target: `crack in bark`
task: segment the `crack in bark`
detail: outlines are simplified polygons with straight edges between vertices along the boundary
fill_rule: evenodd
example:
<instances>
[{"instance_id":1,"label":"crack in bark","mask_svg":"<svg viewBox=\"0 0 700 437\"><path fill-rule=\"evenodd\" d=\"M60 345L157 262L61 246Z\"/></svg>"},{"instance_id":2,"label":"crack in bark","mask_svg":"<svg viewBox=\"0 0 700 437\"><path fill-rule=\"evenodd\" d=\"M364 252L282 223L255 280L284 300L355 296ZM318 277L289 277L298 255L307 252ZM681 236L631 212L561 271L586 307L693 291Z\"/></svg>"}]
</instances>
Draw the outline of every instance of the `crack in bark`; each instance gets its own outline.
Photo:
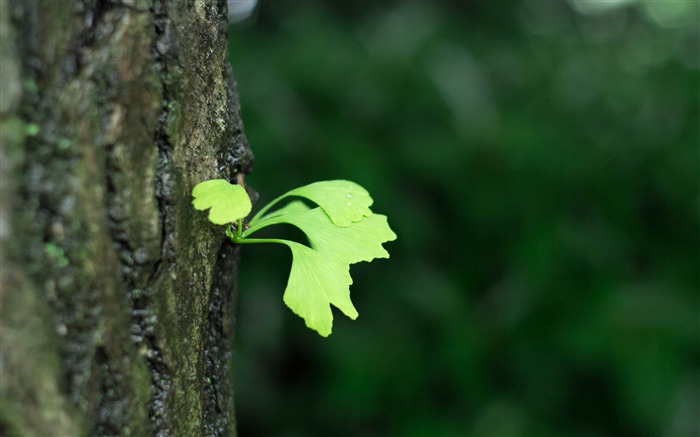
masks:
<instances>
[{"instance_id":1,"label":"crack in bark","mask_svg":"<svg viewBox=\"0 0 700 437\"><path fill-rule=\"evenodd\" d=\"M97 386L95 390L100 396L96 411L97 417L90 435L97 436L115 436L120 435L127 424L125 419L128 415L128 410L129 404L128 400L120 390L120 384L124 377L115 369L111 368L109 356L104 347L98 346L95 351L94 357L93 370L97 375L95 382Z\"/></svg>"},{"instance_id":2,"label":"crack in bark","mask_svg":"<svg viewBox=\"0 0 700 437\"><path fill-rule=\"evenodd\" d=\"M205 381L203 397L204 405L204 434L208 436L222 436L230 434L231 429L235 429L235 417L232 404L233 390L231 385L232 375L232 370L229 364L232 362L235 325L235 301L237 293L235 287L237 279L240 248L225 240L219 251L214 269L214 276L211 285L204 343L205 365Z\"/></svg>"},{"instance_id":3,"label":"crack in bark","mask_svg":"<svg viewBox=\"0 0 700 437\"><path fill-rule=\"evenodd\" d=\"M130 242L124 227L125 218L115 212L115 197L117 189L114 178L120 171L112 154L112 144L107 149L107 190L110 232L122 266L121 278L127 289L128 298L131 306L131 320L130 337L145 360L151 377L151 395L147 405L149 418L154 435L161 436L170 435L171 431L166 416L166 399L172 384L172 370L168 368L156 339L156 325L158 321L153 311L153 294L157 292L162 273L169 270L174 263L173 230L173 182L168 164L171 147L166 131L166 125L169 113L168 105L169 97L168 83L163 76L163 61L155 48L162 36L159 29L168 18L155 7L148 12L153 15L156 29L151 52L160 68L161 98L163 103L154 138L157 149L157 165L154 178L156 202L160 224L160 254L151 264L143 265L139 259L140 255ZM151 271L143 271L147 267ZM101 2L105 6L108 2Z\"/></svg>"},{"instance_id":4,"label":"crack in bark","mask_svg":"<svg viewBox=\"0 0 700 437\"><path fill-rule=\"evenodd\" d=\"M167 78L168 68L163 55L159 50L164 44L169 46L170 33L165 30L169 29L170 23L160 0L156 0L151 11L154 17L155 35L152 45L152 53L158 66L162 93L162 105L154 140L158 149L157 167L155 177L156 193L161 233L160 256L147 280L147 290L154 290L163 272L169 270L174 262L174 246L172 238L174 232L173 199L174 182L171 175L170 156L173 146L170 141L167 131L167 124L170 114L171 92ZM171 431L165 420L165 402L172 383L172 373L167 367L162 357L162 353L152 333L154 328L149 326L141 319L136 319L138 326L144 328L145 344L148 349L146 356L151 374L153 390L148 407L149 417L152 422L155 435L160 436L170 435ZM145 296L141 299L134 300L134 315L137 316L137 310L147 308L149 299Z\"/></svg>"}]
</instances>

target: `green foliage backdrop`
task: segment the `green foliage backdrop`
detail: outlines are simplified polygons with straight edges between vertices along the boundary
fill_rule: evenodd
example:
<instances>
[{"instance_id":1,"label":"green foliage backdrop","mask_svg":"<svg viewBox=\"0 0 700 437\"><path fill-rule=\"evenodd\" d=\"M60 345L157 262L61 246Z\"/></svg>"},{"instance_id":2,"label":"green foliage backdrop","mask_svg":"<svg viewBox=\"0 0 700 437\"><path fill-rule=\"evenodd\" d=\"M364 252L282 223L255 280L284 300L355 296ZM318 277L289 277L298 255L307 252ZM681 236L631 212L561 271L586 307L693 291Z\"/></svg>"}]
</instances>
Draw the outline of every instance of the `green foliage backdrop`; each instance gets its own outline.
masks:
<instances>
[{"instance_id":1,"label":"green foliage backdrop","mask_svg":"<svg viewBox=\"0 0 700 437\"><path fill-rule=\"evenodd\" d=\"M258 207L278 193L317 180L344 178L357 181L373 194L376 212L386 214L399 239L386 245L392 259L353 266L352 298L360 315L355 322L337 316L333 334L326 340L305 329L303 321L286 310L281 301L290 259L284 248L244 247L236 354L236 399L240 435L277 436L698 436L700 241L699 163L699 4L692 2L497 2L475 1L327 2L305 1L261 2L252 18L231 28L231 57L240 91L246 132L258 160L247 183L262 194Z\"/></svg>"}]
</instances>

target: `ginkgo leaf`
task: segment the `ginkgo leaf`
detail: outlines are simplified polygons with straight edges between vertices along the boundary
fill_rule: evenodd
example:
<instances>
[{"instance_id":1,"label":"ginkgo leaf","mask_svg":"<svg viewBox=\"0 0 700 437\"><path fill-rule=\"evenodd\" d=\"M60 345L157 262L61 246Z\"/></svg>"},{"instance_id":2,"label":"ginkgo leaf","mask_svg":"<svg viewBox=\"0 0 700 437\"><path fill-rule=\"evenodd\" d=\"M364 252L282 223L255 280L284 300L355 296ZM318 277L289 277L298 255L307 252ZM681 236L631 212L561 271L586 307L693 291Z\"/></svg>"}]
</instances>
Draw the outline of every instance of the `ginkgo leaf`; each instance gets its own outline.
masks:
<instances>
[{"instance_id":1,"label":"ginkgo leaf","mask_svg":"<svg viewBox=\"0 0 700 437\"><path fill-rule=\"evenodd\" d=\"M291 214L286 218L286 222L294 225L301 229L308 237L313 248L320 252L337 258L349 264L365 261L369 262L376 258L389 258L389 253L382 247L382 243L395 240L397 235L389 227L386 215L374 214L359 221L351 223L349 227L344 228L338 227L330 223L324 213L317 208L301 214Z\"/></svg>"},{"instance_id":2,"label":"ginkgo leaf","mask_svg":"<svg viewBox=\"0 0 700 437\"><path fill-rule=\"evenodd\" d=\"M364 217L368 217L372 215L370 208L373 202L373 200L365 189L359 185L353 182L345 180L334 180L317 182L297 188L288 192L285 196L297 196L306 198L319 205L335 225L343 227L348 227L353 222L359 221Z\"/></svg>"},{"instance_id":3,"label":"ginkgo leaf","mask_svg":"<svg viewBox=\"0 0 700 437\"><path fill-rule=\"evenodd\" d=\"M365 189L352 181L342 180L333 180L317 182L294 189L275 199L258 212L250 221L251 226L264 219L267 211L279 201L292 196L302 197L312 201L320 206L336 226L348 227L350 223L358 221L365 217L371 216L372 212L369 207L373 204L373 200Z\"/></svg>"},{"instance_id":4,"label":"ginkgo leaf","mask_svg":"<svg viewBox=\"0 0 700 437\"><path fill-rule=\"evenodd\" d=\"M382 247L382 243L395 240L397 235L389 227L386 216L377 213L352 223L347 227L339 227L333 224L325 213L319 208L309 209L301 202L293 202L285 207L267 216L257 224L257 228L251 228L248 232L254 231L260 227L283 223L291 224L302 230L308 237L313 248L322 253L337 258L347 264L356 263L362 261L370 261L376 258L389 258L388 252Z\"/></svg>"},{"instance_id":5,"label":"ginkgo leaf","mask_svg":"<svg viewBox=\"0 0 700 437\"><path fill-rule=\"evenodd\" d=\"M344 314L353 319L357 317L357 313L350 299L349 286L352 282L349 272L350 264L362 261L370 261L375 258L389 258L388 252L382 247L382 243L396 239L396 235L389 227L386 216L375 214L352 223L347 227L340 227L333 224L327 214L319 207L311 209L300 201L293 201L287 205L265 216L243 234L243 239L239 242L255 242L255 239L245 239L261 227L284 223L296 226L308 236L312 249L300 243L284 240L267 240L285 244L292 250L293 262L287 288L284 295L284 301L290 309L305 320L308 327L317 331L321 336L328 336L331 331L333 318L330 303L339 308Z\"/></svg>"},{"instance_id":6,"label":"ginkgo leaf","mask_svg":"<svg viewBox=\"0 0 700 437\"><path fill-rule=\"evenodd\" d=\"M283 299L286 305L296 314L304 319L307 327L316 331L322 336L326 337L331 333L333 318L331 304L337 307L347 316L353 320L357 318L358 314L350 299L349 287L352 282L349 272L349 266L336 258L326 256L321 253L302 244L285 240L276 241L285 244L291 249L293 257L292 265L288 282Z\"/></svg>"},{"instance_id":7,"label":"ginkgo leaf","mask_svg":"<svg viewBox=\"0 0 700 437\"><path fill-rule=\"evenodd\" d=\"M198 210L205 210L211 207L208 217L211 222L218 225L223 225L234 222L245 217L250 213L252 206L249 196L244 188L240 185L234 185L223 179L206 180L198 184L193 188L192 192L194 208Z\"/></svg>"}]
</instances>

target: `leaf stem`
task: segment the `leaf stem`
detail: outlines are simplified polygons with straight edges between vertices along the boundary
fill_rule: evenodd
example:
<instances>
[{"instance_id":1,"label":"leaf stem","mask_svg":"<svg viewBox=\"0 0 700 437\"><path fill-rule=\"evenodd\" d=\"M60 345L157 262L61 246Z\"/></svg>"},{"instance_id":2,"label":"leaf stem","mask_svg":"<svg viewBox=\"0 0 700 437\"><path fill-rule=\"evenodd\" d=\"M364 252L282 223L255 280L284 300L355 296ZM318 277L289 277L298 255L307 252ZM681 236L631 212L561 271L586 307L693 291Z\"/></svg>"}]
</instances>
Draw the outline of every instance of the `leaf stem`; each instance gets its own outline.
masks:
<instances>
[{"instance_id":1,"label":"leaf stem","mask_svg":"<svg viewBox=\"0 0 700 437\"><path fill-rule=\"evenodd\" d=\"M270 218L265 218L260 221L249 226L249 228L244 232L242 236L240 234L239 237L244 238L265 227L276 224L285 223L287 222L283 219L278 217L274 217Z\"/></svg>"},{"instance_id":2,"label":"leaf stem","mask_svg":"<svg viewBox=\"0 0 700 437\"><path fill-rule=\"evenodd\" d=\"M272 207L280 201L287 197L287 193L284 194L276 198L263 207L260 211L257 212L253 218L249 221L249 225L252 226Z\"/></svg>"},{"instance_id":3,"label":"leaf stem","mask_svg":"<svg viewBox=\"0 0 700 437\"><path fill-rule=\"evenodd\" d=\"M239 218L238 220L237 231L236 229L235 239L240 239L241 237L242 232L243 228L243 222L242 218Z\"/></svg>"},{"instance_id":4,"label":"leaf stem","mask_svg":"<svg viewBox=\"0 0 700 437\"><path fill-rule=\"evenodd\" d=\"M289 241L284 239L264 238L242 238L234 237L234 242L238 244L245 244L268 243L274 243L288 245Z\"/></svg>"}]
</instances>

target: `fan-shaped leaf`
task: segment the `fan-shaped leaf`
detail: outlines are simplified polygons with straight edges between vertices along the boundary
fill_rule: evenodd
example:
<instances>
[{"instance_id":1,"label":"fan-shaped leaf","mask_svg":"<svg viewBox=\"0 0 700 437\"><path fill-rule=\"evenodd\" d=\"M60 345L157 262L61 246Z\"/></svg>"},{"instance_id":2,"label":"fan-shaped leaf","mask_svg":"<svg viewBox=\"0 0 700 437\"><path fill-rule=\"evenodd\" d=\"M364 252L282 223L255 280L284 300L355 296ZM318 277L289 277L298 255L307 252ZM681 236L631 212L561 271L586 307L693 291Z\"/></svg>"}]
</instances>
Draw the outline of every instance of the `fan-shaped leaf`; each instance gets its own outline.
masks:
<instances>
[{"instance_id":1,"label":"fan-shaped leaf","mask_svg":"<svg viewBox=\"0 0 700 437\"><path fill-rule=\"evenodd\" d=\"M350 299L349 287L352 282L349 272L349 266L341 261L323 254L304 245L292 241L278 240L292 249L293 261L287 286L283 299L286 305L296 314L304 319L307 327L317 331L321 335L326 337L331 333L333 318L330 304L335 306L351 319L357 318L358 314Z\"/></svg>"},{"instance_id":2,"label":"fan-shaped leaf","mask_svg":"<svg viewBox=\"0 0 700 437\"><path fill-rule=\"evenodd\" d=\"M372 205L373 201L368 192L361 186L351 181L343 180L333 180L317 182L291 190L284 196L297 196L306 198L319 205L335 225L343 227L348 227L353 222L359 221L364 217L370 217L372 213L369 207Z\"/></svg>"},{"instance_id":3,"label":"fan-shaped leaf","mask_svg":"<svg viewBox=\"0 0 700 437\"><path fill-rule=\"evenodd\" d=\"M252 206L250 199L245 189L240 185L234 185L223 179L206 180L198 184L192 189L193 205L197 210L205 210L211 208L208 218L213 223L219 225L223 225L234 222L245 217L250 213Z\"/></svg>"}]
</instances>

